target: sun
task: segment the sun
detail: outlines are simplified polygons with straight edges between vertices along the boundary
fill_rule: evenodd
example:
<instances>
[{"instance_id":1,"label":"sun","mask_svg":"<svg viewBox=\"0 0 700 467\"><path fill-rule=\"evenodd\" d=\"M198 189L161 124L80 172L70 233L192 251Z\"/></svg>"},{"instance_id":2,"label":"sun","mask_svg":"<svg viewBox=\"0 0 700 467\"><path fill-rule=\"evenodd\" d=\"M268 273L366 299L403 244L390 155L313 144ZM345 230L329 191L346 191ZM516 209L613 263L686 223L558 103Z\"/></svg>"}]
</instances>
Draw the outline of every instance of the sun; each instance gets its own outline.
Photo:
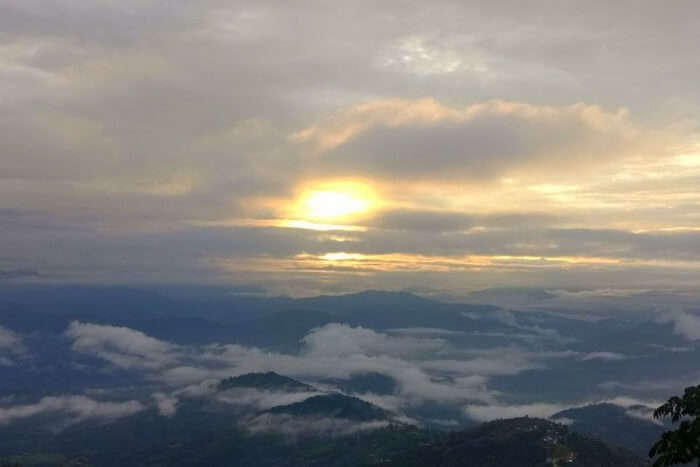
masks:
<instances>
[{"instance_id":1,"label":"sun","mask_svg":"<svg viewBox=\"0 0 700 467\"><path fill-rule=\"evenodd\" d=\"M306 191L301 197L298 207L298 212L303 218L321 220L341 219L361 215L371 210L374 204L374 197L368 188L357 184L338 184L336 185L327 185Z\"/></svg>"},{"instance_id":2,"label":"sun","mask_svg":"<svg viewBox=\"0 0 700 467\"><path fill-rule=\"evenodd\" d=\"M348 193L329 191L318 191L310 193L308 197L305 201L305 208L309 217L318 218L333 218L342 217L363 212L369 208L369 202L363 199L357 198Z\"/></svg>"}]
</instances>

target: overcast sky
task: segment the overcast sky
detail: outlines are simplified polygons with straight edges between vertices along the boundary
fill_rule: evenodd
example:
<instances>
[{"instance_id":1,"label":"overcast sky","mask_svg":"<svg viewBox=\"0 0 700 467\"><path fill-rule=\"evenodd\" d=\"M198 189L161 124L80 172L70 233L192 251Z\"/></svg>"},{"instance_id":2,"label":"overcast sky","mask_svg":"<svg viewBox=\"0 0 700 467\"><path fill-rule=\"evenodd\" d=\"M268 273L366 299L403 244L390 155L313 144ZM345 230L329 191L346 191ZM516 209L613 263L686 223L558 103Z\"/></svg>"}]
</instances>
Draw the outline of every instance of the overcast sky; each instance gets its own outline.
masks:
<instances>
[{"instance_id":1,"label":"overcast sky","mask_svg":"<svg viewBox=\"0 0 700 467\"><path fill-rule=\"evenodd\" d=\"M302 295L376 288L458 292L497 286L686 288L700 281L700 53L700 5L695 1L362 1L0 0L0 281L132 283L210 283L260 286L271 293Z\"/></svg>"}]
</instances>

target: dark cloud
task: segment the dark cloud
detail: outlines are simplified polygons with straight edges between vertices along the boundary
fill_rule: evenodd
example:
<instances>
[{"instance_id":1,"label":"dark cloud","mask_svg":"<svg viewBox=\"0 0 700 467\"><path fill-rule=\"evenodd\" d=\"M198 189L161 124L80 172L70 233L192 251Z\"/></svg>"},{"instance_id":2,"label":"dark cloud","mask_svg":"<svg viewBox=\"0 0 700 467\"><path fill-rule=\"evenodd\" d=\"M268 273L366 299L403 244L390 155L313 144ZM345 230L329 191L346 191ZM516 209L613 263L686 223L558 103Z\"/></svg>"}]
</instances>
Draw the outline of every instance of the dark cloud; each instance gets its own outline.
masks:
<instances>
[{"instance_id":1,"label":"dark cloud","mask_svg":"<svg viewBox=\"0 0 700 467\"><path fill-rule=\"evenodd\" d=\"M546 226L560 223L562 219L557 216L538 213L509 213L488 215L470 214L461 212L407 209L383 211L369 221L370 225L389 230L432 232L436 233L465 231L475 227L491 227L502 228Z\"/></svg>"},{"instance_id":2,"label":"dark cloud","mask_svg":"<svg viewBox=\"0 0 700 467\"><path fill-rule=\"evenodd\" d=\"M607 112L595 106L576 105L562 108L540 107L515 102L495 101L459 108L445 106L431 99L417 101L397 100L376 101L349 108L331 120L297 133L298 140L314 144L324 154L314 162L327 166L333 174L373 174L386 177L430 178L434 177L482 180L535 167L548 170L587 166L593 162L602 163L645 146L645 135L627 120L625 112Z\"/></svg>"},{"instance_id":3,"label":"dark cloud","mask_svg":"<svg viewBox=\"0 0 700 467\"><path fill-rule=\"evenodd\" d=\"M6 270L0 270L0 280L23 279L31 278L40 276L39 272L31 269L10 269Z\"/></svg>"}]
</instances>

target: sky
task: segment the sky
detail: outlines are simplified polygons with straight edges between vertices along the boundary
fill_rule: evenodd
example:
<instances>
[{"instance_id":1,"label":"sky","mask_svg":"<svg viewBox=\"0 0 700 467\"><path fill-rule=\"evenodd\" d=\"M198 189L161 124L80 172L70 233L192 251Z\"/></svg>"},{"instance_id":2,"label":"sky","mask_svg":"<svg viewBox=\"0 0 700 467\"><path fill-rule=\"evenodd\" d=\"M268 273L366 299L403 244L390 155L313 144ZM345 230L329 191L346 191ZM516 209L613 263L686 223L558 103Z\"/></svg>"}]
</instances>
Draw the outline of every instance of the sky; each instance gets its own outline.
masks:
<instances>
[{"instance_id":1,"label":"sky","mask_svg":"<svg viewBox=\"0 0 700 467\"><path fill-rule=\"evenodd\" d=\"M222 284L297 296L381 288L455 294L490 287L632 288L681 289L695 287L700 277L700 54L700 5L694 1L461 1L346 1L0 0L0 282Z\"/></svg>"}]
</instances>

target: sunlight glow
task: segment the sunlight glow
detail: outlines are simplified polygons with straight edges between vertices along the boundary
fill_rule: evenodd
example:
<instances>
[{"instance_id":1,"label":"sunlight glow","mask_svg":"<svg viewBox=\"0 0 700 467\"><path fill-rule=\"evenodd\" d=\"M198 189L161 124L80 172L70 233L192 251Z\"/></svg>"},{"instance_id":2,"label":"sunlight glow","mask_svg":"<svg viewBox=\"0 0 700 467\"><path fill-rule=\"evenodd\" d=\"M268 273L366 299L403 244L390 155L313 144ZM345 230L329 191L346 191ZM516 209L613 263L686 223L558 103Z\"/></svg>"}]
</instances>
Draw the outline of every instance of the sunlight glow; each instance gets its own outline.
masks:
<instances>
[{"instance_id":1,"label":"sunlight glow","mask_svg":"<svg viewBox=\"0 0 700 467\"><path fill-rule=\"evenodd\" d=\"M372 190L366 184L349 181L329 182L314 186L305 190L298 199L296 206L296 212L295 217L312 221L337 220L357 217L359 215L366 214L376 207L376 198Z\"/></svg>"},{"instance_id":2,"label":"sunlight glow","mask_svg":"<svg viewBox=\"0 0 700 467\"><path fill-rule=\"evenodd\" d=\"M351 194L346 193L329 191L319 191L311 193L305 201L305 205L309 216L316 218L330 218L346 216L352 214L365 211L369 208L369 201L353 197Z\"/></svg>"}]
</instances>

